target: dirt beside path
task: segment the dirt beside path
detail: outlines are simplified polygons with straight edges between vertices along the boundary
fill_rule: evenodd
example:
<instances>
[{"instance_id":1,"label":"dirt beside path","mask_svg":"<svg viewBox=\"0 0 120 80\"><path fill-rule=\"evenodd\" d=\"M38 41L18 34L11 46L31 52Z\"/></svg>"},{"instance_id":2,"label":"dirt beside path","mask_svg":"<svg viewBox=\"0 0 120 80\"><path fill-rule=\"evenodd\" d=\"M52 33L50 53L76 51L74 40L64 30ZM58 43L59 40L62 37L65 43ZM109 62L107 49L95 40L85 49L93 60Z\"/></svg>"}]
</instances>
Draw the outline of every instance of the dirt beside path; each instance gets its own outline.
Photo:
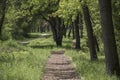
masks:
<instances>
[{"instance_id":1,"label":"dirt beside path","mask_svg":"<svg viewBox=\"0 0 120 80\"><path fill-rule=\"evenodd\" d=\"M58 52L54 51L50 53L52 54L51 55L48 60L45 66L45 73L43 79L44 80L80 80L75 71L75 67L71 64L72 60L71 60L64 55L64 51L56 51Z\"/></svg>"}]
</instances>

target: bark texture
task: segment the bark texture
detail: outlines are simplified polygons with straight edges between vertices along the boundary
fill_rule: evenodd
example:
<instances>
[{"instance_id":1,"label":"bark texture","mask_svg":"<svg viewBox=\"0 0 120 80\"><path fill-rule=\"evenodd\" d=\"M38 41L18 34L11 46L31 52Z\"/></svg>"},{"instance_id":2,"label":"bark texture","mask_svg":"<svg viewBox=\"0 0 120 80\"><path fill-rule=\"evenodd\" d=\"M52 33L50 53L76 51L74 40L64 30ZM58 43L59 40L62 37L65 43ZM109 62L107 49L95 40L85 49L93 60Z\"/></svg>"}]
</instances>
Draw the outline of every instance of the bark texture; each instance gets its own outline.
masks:
<instances>
[{"instance_id":1,"label":"bark texture","mask_svg":"<svg viewBox=\"0 0 120 80\"><path fill-rule=\"evenodd\" d=\"M114 31L112 17L112 11L111 4L111 0L99 0L100 9L101 21L102 28L103 38L105 52L106 66L107 73L111 75L111 74L115 74L120 75L120 68L119 63L117 50L116 45Z\"/></svg>"},{"instance_id":2,"label":"bark texture","mask_svg":"<svg viewBox=\"0 0 120 80\"><path fill-rule=\"evenodd\" d=\"M90 20L90 16L88 7L85 3L83 6L83 8L84 18L86 26L88 39L88 46L90 50L90 53L91 61L97 60L98 59L97 56L95 48L94 38L93 33L92 25Z\"/></svg>"},{"instance_id":3,"label":"bark texture","mask_svg":"<svg viewBox=\"0 0 120 80\"><path fill-rule=\"evenodd\" d=\"M79 14L78 14L75 21L75 30L76 40L76 44L75 48L78 49L80 49L80 40L79 27Z\"/></svg>"}]
</instances>

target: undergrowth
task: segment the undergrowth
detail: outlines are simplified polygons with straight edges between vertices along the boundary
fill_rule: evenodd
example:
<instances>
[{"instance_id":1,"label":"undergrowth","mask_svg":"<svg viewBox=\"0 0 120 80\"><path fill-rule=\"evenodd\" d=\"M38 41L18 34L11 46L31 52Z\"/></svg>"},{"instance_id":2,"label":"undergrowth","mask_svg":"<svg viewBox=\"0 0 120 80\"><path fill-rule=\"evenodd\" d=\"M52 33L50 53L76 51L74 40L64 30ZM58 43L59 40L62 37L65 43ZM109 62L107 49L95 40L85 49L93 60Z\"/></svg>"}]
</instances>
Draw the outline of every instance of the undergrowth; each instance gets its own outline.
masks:
<instances>
[{"instance_id":1,"label":"undergrowth","mask_svg":"<svg viewBox=\"0 0 120 80\"><path fill-rule=\"evenodd\" d=\"M16 42L12 40L8 40L10 41L2 42L0 43L2 44L0 48L1 49L0 52L1 50L0 57L0 80L42 80L44 69L44 65L48 56L49 56L50 49L48 48L44 49L34 48L32 48L28 45L24 46L19 44ZM31 46L34 46L34 43L38 40L32 40L30 43ZM39 40L38 42L42 41L39 39L38 39ZM45 50L47 49L47 51Z\"/></svg>"},{"instance_id":2,"label":"undergrowth","mask_svg":"<svg viewBox=\"0 0 120 80\"><path fill-rule=\"evenodd\" d=\"M77 52L79 51L70 50L66 52L66 56L67 55L72 58L73 62L76 66L76 71L81 78L81 80L120 80L115 76L108 76L106 73L105 67L105 63L104 56L99 54L99 59L100 60L91 62L90 59L89 53L86 53L82 51Z\"/></svg>"},{"instance_id":3,"label":"undergrowth","mask_svg":"<svg viewBox=\"0 0 120 80\"><path fill-rule=\"evenodd\" d=\"M86 40L84 39L81 40L81 44L82 50L76 50L71 47L72 45L72 39L66 39L64 38L63 42L63 46L62 48L58 47L56 47L55 43L52 38L52 37L47 38L41 37L43 38L39 38L31 39L29 42L29 44L23 45L18 44L18 42L13 40L4 41L0 41L0 80L42 80L42 79L44 72L44 66L49 55L50 51L55 50L65 50L65 55L71 58L72 58L73 62L76 66L76 71L82 80L120 80L115 76L108 76L106 73L105 67L105 63L103 51L102 49L100 53L98 53L99 59L98 61L91 62L90 60L89 51L86 44Z\"/></svg>"}]
</instances>

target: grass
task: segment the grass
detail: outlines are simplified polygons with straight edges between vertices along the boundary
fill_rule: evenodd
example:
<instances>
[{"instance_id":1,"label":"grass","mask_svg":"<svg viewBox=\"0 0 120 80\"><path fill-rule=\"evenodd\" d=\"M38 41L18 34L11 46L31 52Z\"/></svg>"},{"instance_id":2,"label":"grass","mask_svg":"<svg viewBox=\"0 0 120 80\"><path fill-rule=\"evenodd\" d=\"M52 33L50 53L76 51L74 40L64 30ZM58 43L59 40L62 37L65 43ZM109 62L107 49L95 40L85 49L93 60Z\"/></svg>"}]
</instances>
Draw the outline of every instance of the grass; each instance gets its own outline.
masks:
<instances>
[{"instance_id":1,"label":"grass","mask_svg":"<svg viewBox=\"0 0 120 80\"><path fill-rule=\"evenodd\" d=\"M14 59L13 60L8 62L7 60L7 62L3 62L2 60L1 64L2 64L0 68L1 76L0 74L0 79L3 80L40 80L42 78L44 65L48 55L48 51L47 53L46 50L41 50L41 52L37 49L33 50L32 51L32 52L25 51L21 52L17 53L19 52L15 52L11 54L14 55Z\"/></svg>"},{"instance_id":2,"label":"grass","mask_svg":"<svg viewBox=\"0 0 120 80\"><path fill-rule=\"evenodd\" d=\"M61 48L57 48L54 41L53 40L51 36L48 38L40 38L30 39L29 44L27 45L21 45L19 44L15 41L11 40L4 42L0 41L0 76L0 80L42 80L43 75L44 71L44 65L46 61L48 58L50 51L55 50L65 50L65 55L71 58L72 58L73 62L76 66L76 70L78 74L81 78L81 80L118 80L116 76L108 76L105 72L105 66L104 55L99 53L99 60L91 63L88 49L86 46L86 40L84 39L81 40L82 51L74 50L76 49L71 48L72 44L72 39L65 39L64 37L63 43L63 47ZM34 35L38 35L36 32Z\"/></svg>"},{"instance_id":3,"label":"grass","mask_svg":"<svg viewBox=\"0 0 120 80\"><path fill-rule=\"evenodd\" d=\"M105 71L105 65L104 56L100 55L99 56L99 60L97 61L91 62L89 56L89 54L87 53L85 53L81 51L77 52L79 51L76 51L70 50L66 52L66 55L70 57L72 57L74 65L75 63L76 65L76 70L78 74L82 79L83 80L118 80L116 76L111 76L111 77L106 74Z\"/></svg>"},{"instance_id":4,"label":"grass","mask_svg":"<svg viewBox=\"0 0 120 80\"><path fill-rule=\"evenodd\" d=\"M30 41L30 45L24 46L17 44L18 43L10 40L3 43L2 41L1 44L5 46L1 46L2 51L0 55L0 80L42 80L44 69L44 65L49 55L50 49L50 48L41 49L39 48L31 48L31 46L35 46L37 41L37 43L43 40L42 38L42 40L40 39L35 40L37 39ZM11 50L12 48L12 52ZM21 49L22 48L24 49Z\"/></svg>"},{"instance_id":5,"label":"grass","mask_svg":"<svg viewBox=\"0 0 120 80\"><path fill-rule=\"evenodd\" d=\"M89 50L86 46L86 41L85 39L81 39L81 44L82 50L78 51L79 50L68 49L64 49L66 50L66 54L65 52L66 56L67 56L71 58L72 58L74 66L75 64L76 66L76 71L81 78L81 80L119 80L115 75L111 76L110 76L106 74L105 65L105 57L103 53L103 48L101 48L101 52L98 52L98 59L100 60L91 62L90 59ZM70 42L71 40L64 39L65 42L68 41ZM66 44L68 43L65 44L64 42L64 45L68 45L69 44L70 46L70 43ZM102 47L102 44L99 46Z\"/></svg>"}]
</instances>

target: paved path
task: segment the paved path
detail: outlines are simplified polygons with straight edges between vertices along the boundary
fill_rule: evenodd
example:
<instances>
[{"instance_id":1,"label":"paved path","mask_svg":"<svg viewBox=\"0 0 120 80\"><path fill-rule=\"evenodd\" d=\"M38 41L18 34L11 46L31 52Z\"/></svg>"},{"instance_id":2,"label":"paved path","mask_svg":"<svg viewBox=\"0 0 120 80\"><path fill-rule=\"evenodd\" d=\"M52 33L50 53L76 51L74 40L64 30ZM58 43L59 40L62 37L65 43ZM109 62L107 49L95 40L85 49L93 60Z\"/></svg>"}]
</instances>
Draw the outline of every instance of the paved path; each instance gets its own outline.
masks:
<instances>
[{"instance_id":1,"label":"paved path","mask_svg":"<svg viewBox=\"0 0 120 80\"><path fill-rule=\"evenodd\" d=\"M56 51L58 52L53 51L52 53L51 51L51 56L49 58L45 66L45 73L43 79L44 80L80 80L77 75L75 71L75 67L71 64L72 59L71 61L69 58L65 57L64 52L65 51Z\"/></svg>"}]
</instances>

